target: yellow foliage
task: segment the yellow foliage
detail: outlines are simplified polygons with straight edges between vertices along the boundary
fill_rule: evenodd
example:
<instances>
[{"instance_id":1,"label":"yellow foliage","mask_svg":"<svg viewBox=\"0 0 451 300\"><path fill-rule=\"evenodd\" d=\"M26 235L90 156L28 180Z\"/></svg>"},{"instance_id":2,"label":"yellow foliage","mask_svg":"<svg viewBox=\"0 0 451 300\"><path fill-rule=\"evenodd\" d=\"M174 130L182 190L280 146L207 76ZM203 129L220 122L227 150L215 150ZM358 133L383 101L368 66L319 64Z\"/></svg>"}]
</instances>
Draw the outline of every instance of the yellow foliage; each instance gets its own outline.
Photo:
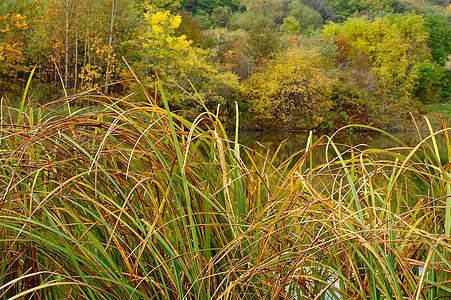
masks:
<instances>
[{"instance_id":1,"label":"yellow foliage","mask_svg":"<svg viewBox=\"0 0 451 300\"><path fill-rule=\"evenodd\" d=\"M175 30L181 25L181 17L177 15L173 15L168 11L154 11L151 6L146 5L147 12L143 14L146 25L144 31L139 38L140 45L142 46L143 50L150 59L168 59L181 52L187 51L193 41L187 39L186 35L178 36L175 35Z\"/></svg>"},{"instance_id":2,"label":"yellow foliage","mask_svg":"<svg viewBox=\"0 0 451 300\"><path fill-rule=\"evenodd\" d=\"M85 66L81 68L81 71L78 76L83 80L83 84L82 89L90 89L98 87L99 83L102 81L102 77L106 76L106 67L109 60L110 64L110 74L115 73L117 64L117 59L116 55L105 41L95 36L91 41L91 45L89 49L89 54L91 58L91 62L86 64Z\"/></svg>"},{"instance_id":3,"label":"yellow foliage","mask_svg":"<svg viewBox=\"0 0 451 300\"><path fill-rule=\"evenodd\" d=\"M378 80L378 90L379 94L409 101L415 86L418 74L417 70L420 63L430 61L431 57L430 50L427 45L428 34L424 27L424 20L422 16L410 14L406 15L396 15L370 21L363 18L351 18L342 24L330 23L324 27L323 34L325 38L333 38L341 56L341 60L347 60L355 65L364 58L370 67L372 72Z\"/></svg>"},{"instance_id":4,"label":"yellow foliage","mask_svg":"<svg viewBox=\"0 0 451 300\"><path fill-rule=\"evenodd\" d=\"M82 67L81 72L79 76L80 78L84 79L84 84L83 88L88 89L96 88L98 85L96 81L98 81L102 76L102 69L100 66L88 64L84 67Z\"/></svg>"},{"instance_id":5,"label":"yellow foliage","mask_svg":"<svg viewBox=\"0 0 451 300\"><path fill-rule=\"evenodd\" d=\"M262 69L254 73L248 81L244 97L252 106L252 110L260 119L279 121L298 127L309 128L318 126L332 106L330 93L334 80L327 71L327 67L322 64L323 59L319 51L315 48L296 47L278 54L273 60L267 62Z\"/></svg>"},{"instance_id":6,"label":"yellow foliage","mask_svg":"<svg viewBox=\"0 0 451 300\"><path fill-rule=\"evenodd\" d=\"M24 54L24 49L23 36L22 32L28 28L25 16L20 14L7 14L0 17L0 86L3 85L8 86L10 82L9 78L16 76L18 71L26 71L27 69L24 63L25 59Z\"/></svg>"},{"instance_id":7,"label":"yellow foliage","mask_svg":"<svg viewBox=\"0 0 451 300\"><path fill-rule=\"evenodd\" d=\"M182 108L195 112L201 111L205 107L213 109L219 104L225 104L227 99L231 99L236 91L240 88L237 76L226 70L221 66L213 61L211 51L191 46L192 42L185 35L177 36L176 31L182 21L181 16L174 15L167 11L159 11L148 5L144 5L147 11L144 15L144 21L145 25L138 39L132 43L137 45L138 52L142 55L142 61L146 65L135 65L134 68L140 70L147 79L146 85L152 91L156 85L154 70L158 71L158 76L164 84L164 88L168 92L170 104L174 108Z\"/></svg>"},{"instance_id":8,"label":"yellow foliage","mask_svg":"<svg viewBox=\"0 0 451 300\"><path fill-rule=\"evenodd\" d=\"M218 104L225 105L240 88L238 77L234 74L225 70L223 67L216 63L211 58L211 53L207 50L194 47L190 47L181 57L167 65L166 69L160 74L167 84L167 88L170 95L171 103L173 106L193 111L202 111L204 106L208 107L210 110L214 110Z\"/></svg>"}]
</instances>

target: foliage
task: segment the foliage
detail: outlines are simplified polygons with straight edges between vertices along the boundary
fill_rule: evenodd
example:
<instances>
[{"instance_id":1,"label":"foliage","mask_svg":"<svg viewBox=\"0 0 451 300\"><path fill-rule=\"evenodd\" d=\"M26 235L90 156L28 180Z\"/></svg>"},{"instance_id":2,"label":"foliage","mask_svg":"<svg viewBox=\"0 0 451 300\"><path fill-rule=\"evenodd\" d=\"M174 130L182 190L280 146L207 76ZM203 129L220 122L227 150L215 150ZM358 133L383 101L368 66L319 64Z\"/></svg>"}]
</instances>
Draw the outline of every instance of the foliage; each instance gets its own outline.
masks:
<instances>
[{"instance_id":1,"label":"foliage","mask_svg":"<svg viewBox=\"0 0 451 300\"><path fill-rule=\"evenodd\" d=\"M148 7L148 11L144 15L144 20L147 25L138 39L138 43L142 50L147 60L156 65L161 63L163 60L163 64L168 62L181 52L187 51L187 50L192 42L184 35L176 36L175 31L180 25L182 20L180 15L171 15L169 11L158 11L154 12L151 7Z\"/></svg>"},{"instance_id":2,"label":"foliage","mask_svg":"<svg viewBox=\"0 0 451 300\"><path fill-rule=\"evenodd\" d=\"M247 24L257 23L256 26L265 26L274 29L282 24L287 17L293 17L300 23L301 27L304 31L310 27L315 28L319 28L322 23L322 18L319 12L306 5L300 0L272 0L268 1L242 1L247 10L240 14L234 14L239 28L248 29L253 26Z\"/></svg>"},{"instance_id":3,"label":"foliage","mask_svg":"<svg viewBox=\"0 0 451 300\"><path fill-rule=\"evenodd\" d=\"M0 16L0 90L10 90L14 88L13 82L10 81L12 79L16 80L18 72L22 72L27 70L27 66L25 64L25 55L24 32L28 29L26 18L24 15L18 14L8 14Z\"/></svg>"},{"instance_id":4,"label":"foliage","mask_svg":"<svg viewBox=\"0 0 451 300\"><path fill-rule=\"evenodd\" d=\"M299 0L293 0L288 4L287 11L287 17L294 17L300 24L301 30L305 31L310 28L316 29L320 28L323 22L322 17L319 12L304 4Z\"/></svg>"},{"instance_id":5,"label":"foliage","mask_svg":"<svg viewBox=\"0 0 451 300\"><path fill-rule=\"evenodd\" d=\"M231 11L237 11L242 9L241 1L237 0L182 0L182 7L194 15L203 14L211 14L214 10L214 9L218 7L222 7L226 8Z\"/></svg>"},{"instance_id":6,"label":"foliage","mask_svg":"<svg viewBox=\"0 0 451 300\"><path fill-rule=\"evenodd\" d=\"M236 30L240 29L248 31L260 27L265 27L273 29L277 28L275 23L274 23L273 19L267 16L263 15L250 11L235 13L232 17L230 22L231 24L231 29Z\"/></svg>"},{"instance_id":7,"label":"foliage","mask_svg":"<svg viewBox=\"0 0 451 300\"><path fill-rule=\"evenodd\" d=\"M217 28L204 32L205 40L204 48L210 48L215 55L216 60L220 61L227 69L238 75L240 79L245 79L249 78L250 74L254 70L255 64L252 58L253 54L251 47L249 44L249 33L241 29L233 31L222 28Z\"/></svg>"},{"instance_id":8,"label":"foliage","mask_svg":"<svg viewBox=\"0 0 451 300\"><path fill-rule=\"evenodd\" d=\"M281 28L284 32L291 34L299 34L301 31L301 26L299 22L293 17L288 17L284 19Z\"/></svg>"},{"instance_id":9,"label":"foliage","mask_svg":"<svg viewBox=\"0 0 451 300\"><path fill-rule=\"evenodd\" d=\"M115 58L123 55L118 48L118 41L123 40L125 36L133 34L136 23L132 21L135 15L134 4L128 0L98 0L94 1L80 0L74 0L58 1L54 0L44 1L26 0L28 1L16 1L17 5L10 8L23 10L29 21L30 27L26 36L27 65L38 65L35 77L42 83L53 87L63 84L68 89L75 91L97 85L102 86L114 79L120 67L115 63ZM87 77L88 72L81 74L82 69L97 69L98 76L92 73ZM99 56L97 50L103 52L107 48L108 55ZM56 95L46 95L50 99ZM93 79L87 81L84 77Z\"/></svg>"},{"instance_id":10,"label":"foliage","mask_svg":"<svg viewBox=\"0 0 451 300\"><path fill-rule=\"evenodd\" d=\"M239 92L241 88L236 75L224 69L225 68L212 61L210 51L197 48L190 48L183 57L178 58L176 63L168 65L161 75L166 83L171 96L170 103L173 107L180 108L197 113L200 113L205 106L212 110L216 108L218 104L224 105L231 104L235 94Z\"/></svg>"},{"instance_id":11,"label":"foliage","mask_svg":"<svg viewBox=\"0 0 451 300\"><path fill-rule=\"evenodd\" d=\"M441 92L445 89L446 82L444 82L445 76L445 71L443 67L438 64L434 62L426 62L420 64L418 68L418 82L415 88L415 93L418 98L423 100L424 102L433 101L437 99L441 96Z\"/></svg>"},{"instance_id":12,"label":"foliage","mask_svg":"<svg viewBox=\"0 0 451 300\"><path fill-rule=\"evenodd\" d=\"M147 26L137 41L132 41L138 46L138 51L145 59L146 64L144 76L148 78L149 91L155 90L157 82L154 78L158 75L163 80L171 95L169 104L174 108L181 108L195 112L205 105L210 108L214 108L218 104L225 104L227 99L231 99L233 94L239 90L238 79L235 75L227 71L216 63L212 61L210 51L190 46L192 42L185 35L177 36L176 32L182 21L181 16L172 14L168 11L155 11L151 14L151 8L144 16L144 20Z\"/></svg>"},{"instance_id":13,"label":"foliage","mask_svg":"<svg viewBox=\"0 0 451 300\"><path fill-rule=\"evenodd\" d=\"M435 61L441 65L441 67L445 65L449 55L451 54L451 27L445 16L435 13L430 13L425 16L425 27L429 35L428 44L431 50L432 55Z\"/></svg>"},{"instance_id":14,"label":"foliage","mask_svg":"<svg viewBox=\"0 0 451 300\"><path fill-rule=\"evenodd\" d=\"M309 127L314 127L320 124L332 106L330 95L333 81L322 62L322 58L318 50L300 47L291 49L277 54L273 60L269 60L261 69L253 74L247 83L247 88L243 98L251 103L251 110L256 114L258 119L267 121L280 122L302 128Z\"/></svg>"},{"instance_id":15,"label":"foliage","mask_svg":"<svg viewBox=\"0 0 451 300\"><path fill-rule=\"evenodd\" d=\"M261 60L265 58L269 57L279 49L279 40L277 36L270 28L266 27L262 27L258 28L253 28L249 33L249 37L248 42L252 57L253 57L257 60Z\"/></svg>"},{"instance_id":16,"label":"foliage","mask_svg":"<svg viewBox=\"0 0 451 300\"><path fill-rule=\"evenodd\" d=\"M371 68L371 73L378 79L378 92L381 97L397 99L398 104L409 103L418 80L418 69L421 63L428 62L431 57L427 43L429 35L424 26L424 19L420 16L409 14L388 16L383 19L377 19L372 22L362 18L352 18L342 24L328 24L323 31L324 36L333 38L339 51L339 61L343 63L349 63L354 66L363 60L364 64Z\"/></svg>"},{"instance_id":17,"label":"foliage","mask_svg":"<svg viewBox=\"0 0 451 300\"><path fill-rule=\"evenodd\" d=\"M237 14L236 13L232 22L234 24L232 28L245 30L247 33L246 41L247 55L253 58L257 64L263 59L269 57L278 50L279 50L280 42L278 35L274 30L276 26L272 17L249 10L248 11Z\"/></svg>"},{"instance_id":18,"label":"foliage","mask_svg":"<svg viewBox=\"0 0 451 300\"><path fill-rule=\"evenodd\" d=\"M81 88L87 90L91 89L96 88L103 84L102 79L106 72L107 72L106 67L110 59L112 61L111 65L112 67L111 72L116 72L117 59L116 55L112 50L105 42L98 38L94 37L90 42L90 47L88 53L90 57L90 61L86 62L86 64L81 68L79 76L82 82Z\"/></svg>"},{"instance_id":19,"label":"foliage","mask_svg":"<svg viewBox=\"0 0 451 300\"><path fill-rule=\"evenodd\" d=\"M184 11L179 14L182 20L182 21L179 26L179 27L175 29L175 32L176 36L181 36L185 35L187 39L192 41L191 45L195 46L199 44L203 41L203 31L201 28L198 20L193 18L192 17L188 12Z\"/></svg>"},{"instance_id":20,"label":"foliage","mask_svg":"<svg viewBox=\"0 0 451 300\"><path fill-rule=\"evenodd\" d=\"M204 11L201 11L196 14L195 17L199 22L202 28L206 29L222 27L224 28L228 26L230 21L230 11L227 7L219 6L215 8L214 8L211 13L208 13Z\"/></svg>"},{"instance_id":21,"label":"foliage","mask_svg":"<svg viewBox=\"0 0 451 300\"><path fill-rule=\"evenodd\" d=\"M178 0L144 0L143 4L140 5L145 9L148 9L149 7L153 7L159 10L165 11L169 11L173 13L178 11L181 7L181 2Z\"/></svg>"},{"instance_id":22,"label":"foliage","mask_svg":"<svg viewBox=\"0 0 451 300\"><path fill-rule=\"evenodd\" d=\"M426 14L433 13L446 14L446 1L448 1L449 0L444 0L445 2L439 3L441 0L437 1L431 0L418 1L412 0L400 0L404 5L407 9L409 11L414 12L418 14Z\"/></svg>"},{"instance_id":23,"label":"foliage","mask_svg":"<svg viewBox=\"0 0 451 300\"><path fill-rule=\"evenodd\" d=\"M357 13L360 13L379 16L395 13L405 13L407 10L406 6L399 0L328 0L328 2L332 8L335 16L335 21L344 21L351 17Z\"/></svg>"},{"instance_id":24,"label":"foliage","mask_svg":"<svg viewBox=\"0 0 451 300\"><path fill-rule=\"evenodd\" d=\"M281 24L283 20L287 15L287 6L290 0L270 0L266 1L260 0L256 1L252 0L242 0L242 2L248 12L251 12L257 15L260 15L270 19L270 20L276 24Z\"/></svg>"},{"instance_id":25,"label":"foliage","mask_svg":"<svg viewBox=\"0 0 451 300\"><path fill-rule=\"evenodd\" d=\"M144 93L136 83L129 80L135 77L123 61L127 61L143 81L149 93L154 93L157 72L170 93L170 103L173 108L189 107L192 111L199 112L202 106L193 94L195 88L210 108L218 104L230 104L255 70L288 49L300 46L309 51L320 52L323 63L321 72L335 78L332 92L334 105L340 103L354 111L363 111L374 119L363 121L368 123L390 125L379 121L389 114L392 120L397 120L397 112L404 115L418 109L422 102L447 100L450 93L449 75L450 33L449 1L443 0L416 1L412 0L176 0L22 0L3 0L0 5L0 96L20 97L20 87L26 82L30 68L35 65L32 100L41 103L49 102L67 94L100 89L107 95L124 95L125 91L135 91L144 98ZM323 121L322 126L334 127L332 119L343 125L357 115L332 106L334 117ZM328 20L347 21L341 24L327 25L326 31L318 32ZM341 102L340 91L354 100ZM413 12L407 16L397 14L406 10ZM190 96L178 88L177 83L189 92ZM350 75L349 80L343 80L343 74ZM356 93L355 87L362 89L362 93ZM316 122L305 127L317 126Z\"/></svg>"},{"instance_id":26,"label":"foliage","mask_svg":"<svg viewBox=\"0 0 451 300\"><path fill-rule=\"evenodd\" d=\"M350 124L368 124L379 127L386 126L385 118L378 109L377 102L365 86L371 79L371 75L363 73L356 69L347 70L335 69L333 77L338 79L333 82L331 89L330 97L333 104L329 112L325 115L324 120L320 125L323 129L334 130Z\"/></svg>"}]
</instances>

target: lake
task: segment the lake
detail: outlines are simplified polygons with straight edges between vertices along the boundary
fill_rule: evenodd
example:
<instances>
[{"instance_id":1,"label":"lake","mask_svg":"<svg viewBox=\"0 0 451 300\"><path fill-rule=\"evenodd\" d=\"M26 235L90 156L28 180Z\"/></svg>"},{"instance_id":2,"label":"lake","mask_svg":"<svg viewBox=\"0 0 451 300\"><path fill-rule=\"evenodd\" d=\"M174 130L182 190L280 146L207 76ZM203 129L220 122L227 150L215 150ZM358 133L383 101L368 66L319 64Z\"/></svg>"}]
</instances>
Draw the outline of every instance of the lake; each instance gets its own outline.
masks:
<instances>
[{"instance_id":1,"label":"lake","mask_svg":"<svg viewBox=\"0 0 451 300\"><path fill-rule=\"evenodd\" d=\"M280 164L294 154L305 149L310 135L310 132L274 131L266 131L262 132L239 132L239 143L254 150L260 154L272 158L280 145L283 144L274 160L275 166ZM383 149L391 148L400 146L400 144L386 135L376 132L358 132L349 130L339 132L336 134L331 133L327 134L316 133L312 133L312 140L316 141L323 135L330 137L333 135L332 140L335 144L340 145L338 148L343 151L353 146L361 150L370 148ZM410 147L416 146L420 141L419 133L411 132L397 132L392 134ZM312 153L312 158L315 165L326 162L326 150L327 138L319 148ZM446 157L446 144L442 134L437 140L442 157ZM333 157L334 150L329 146L328 153ZM423 139L427 134L422 133Z\"/></svg>"}]
</instances>

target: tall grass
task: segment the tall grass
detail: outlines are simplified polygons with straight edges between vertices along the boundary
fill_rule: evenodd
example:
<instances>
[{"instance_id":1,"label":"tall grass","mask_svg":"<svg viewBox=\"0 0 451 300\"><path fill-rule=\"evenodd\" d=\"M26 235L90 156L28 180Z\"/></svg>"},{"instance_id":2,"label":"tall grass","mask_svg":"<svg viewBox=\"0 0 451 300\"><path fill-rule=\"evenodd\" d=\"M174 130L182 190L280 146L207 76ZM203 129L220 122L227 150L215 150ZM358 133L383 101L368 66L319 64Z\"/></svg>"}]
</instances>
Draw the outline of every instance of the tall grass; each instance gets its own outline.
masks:
<instances>
[{"instance_id":1,"label":"tall grass","mask_svg":"<svg viewBox=\"0 0 451 300\"><path fill-rule=\"evenodd\" d=\"M317 141L309 140L307 147L280 165L274 165L274 159L230 141L216 115L206 111L191 122L169 111L166 95L161 95L165 105L164 109L149 103L134 103L125 99L90 97L96 110L82 109L61 116L22 106L18 111L3 103L0 137L0 297L4 299L380 299L445 299L451 296L451 220L450 145L447 127L427 135L416 147L409 147L393 137L400 147L389 149L372 149L361 146L340 151L333 138L323 137ZM324 164L306 163L314 151L322 151L324 143L336 153ZM446 155L441 154L436 141L440 136L446 139ZM66 98L60 101L61 106L68 104Z\"/></svg>"}]
</instances>

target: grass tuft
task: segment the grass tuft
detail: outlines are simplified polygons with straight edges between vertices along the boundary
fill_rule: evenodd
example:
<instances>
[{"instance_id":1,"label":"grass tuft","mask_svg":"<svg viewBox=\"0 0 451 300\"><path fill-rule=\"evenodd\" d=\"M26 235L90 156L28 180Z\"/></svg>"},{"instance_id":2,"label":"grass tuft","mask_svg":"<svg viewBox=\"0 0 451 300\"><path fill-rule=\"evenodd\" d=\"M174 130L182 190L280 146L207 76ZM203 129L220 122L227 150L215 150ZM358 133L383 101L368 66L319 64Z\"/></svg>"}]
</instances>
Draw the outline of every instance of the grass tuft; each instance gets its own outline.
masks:
<instances>
[{"instance_id":1,"label":"grass tuft","mask_svg":"<svg viewBox=\"0 0 451 300\"><path fill-rule=\"evenodd\" d=\"M160 89L165 109L148 102L135 104L128 99L83 96L85 100L95 104L92 109L81 109L58 114L46 107L35 109L23 105L17 110L1 104L0 158L0 298L79 299L443 299L451 296L451 217L450 146L447 126L434 132L431 125L429 135L414 147L410 147L390 134L371 127L393 139L400 146L388 149L373 149L362 146L338 147L333 137L323 137L316 141L310 136L306 147L278 166L274 162L281 145L274 156L264 155L228 139L223 126L214 113L204 112L193 123L169 111L168 99ZM325 163L318 164L312 161L312 152L335 150ZM437 147L439 139L446 139L446 150ZM64 106L71 96L52 104Z\"/></svg>"}]
</instances>

